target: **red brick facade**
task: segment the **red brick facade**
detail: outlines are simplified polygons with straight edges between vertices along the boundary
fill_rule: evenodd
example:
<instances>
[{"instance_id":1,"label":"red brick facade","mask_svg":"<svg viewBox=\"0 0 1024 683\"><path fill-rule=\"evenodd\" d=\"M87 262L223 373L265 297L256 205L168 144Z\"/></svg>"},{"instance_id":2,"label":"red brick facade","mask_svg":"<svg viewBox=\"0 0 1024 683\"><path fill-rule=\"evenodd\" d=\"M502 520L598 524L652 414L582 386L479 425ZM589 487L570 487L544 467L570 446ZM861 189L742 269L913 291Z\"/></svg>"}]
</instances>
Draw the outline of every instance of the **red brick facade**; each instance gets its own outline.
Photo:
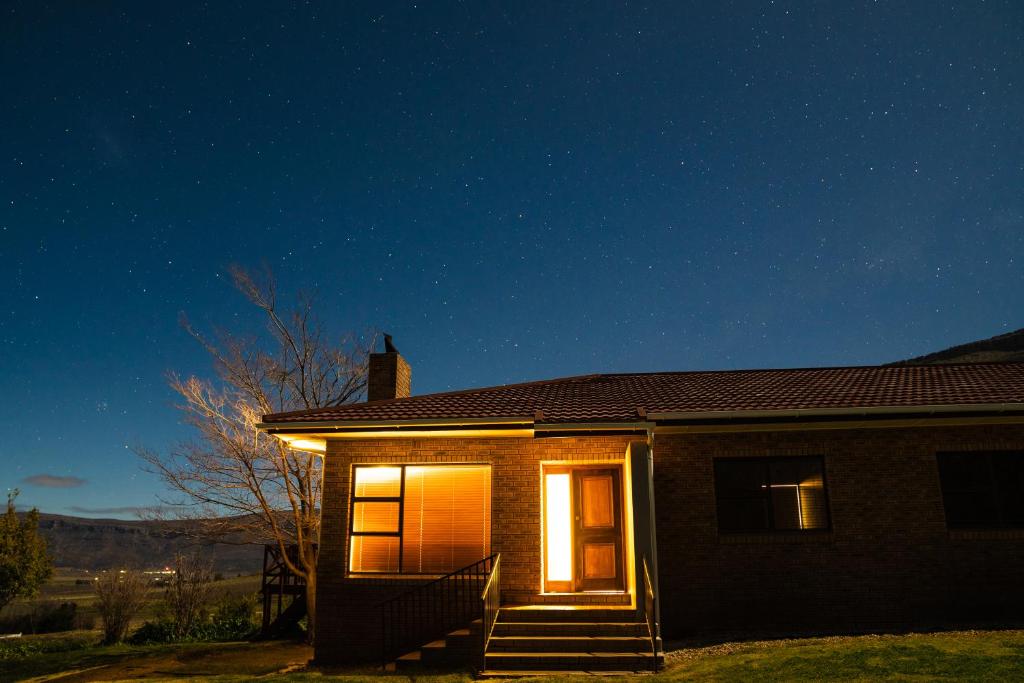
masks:
<instances>
[{"instance_id":1,"label":"red brick facade","mask_svg":"<svg viewBox=\"0 0 1024 683\"><path fill-rule=\"evenodd\" d=\"M935 451L1024 447L1024 426L990 426L656 435L653 442L661 616L665 636L728 631L835 632L1016 616L1024 613L1024 533L949 532L946 528L935 458ZM541 571L540 462L622 460L632 438L623 436L575 438L395 439L327 441L319 578L317 658L322 661L374 660L379 653L380 625L377 604L414 584L416 579L370 579L345 577L351 467L355 463L420 463L465 462L492 464L492 551L502 553L504 599L526 601L539 594ZM720 536L717 529L712 464L715 457L798 455L823 455L832 527L828 533Z\"/></svg>"},{"instance_id":2,"label":"red brick facade","mask_svg":"<svg viewBox=\"0 0 1024 683\"><path fill-rule=\"evenodd\" d=\"M1024 532L961 532L947 530L935 456L938 450L1024 449L1024 427L1016 426L961 427L658 436L654 446L655 484L662 624L666 636L728 631L831 632L892 629L1024 616ZM714 457L821 454L824 458L832 531L809 535L775 534L729 537L717 534L712 464Z\"/></svg>"},{"instance_id":3,"label":"red brick facade","mask_svg":"<svg viewBox=\"0 0 1024 683\"><path fill-rule=\"evenodd\" d=\"M623 461L629 437L590 437L586 438L396 439L329 441L326 456L321 539L318 566L318 638L316 657L321 661L373 660L379 655L380 621L376 608L379 603L417 583L414 577L389 580L370 578L347 578L347 537L352 464L380 463L489 463L492 467L492 517L491 550L502 554L503 594L507 600L528 600L540 592L541 568L540 462L547 461Z\"/></svg>"}]
</instances>

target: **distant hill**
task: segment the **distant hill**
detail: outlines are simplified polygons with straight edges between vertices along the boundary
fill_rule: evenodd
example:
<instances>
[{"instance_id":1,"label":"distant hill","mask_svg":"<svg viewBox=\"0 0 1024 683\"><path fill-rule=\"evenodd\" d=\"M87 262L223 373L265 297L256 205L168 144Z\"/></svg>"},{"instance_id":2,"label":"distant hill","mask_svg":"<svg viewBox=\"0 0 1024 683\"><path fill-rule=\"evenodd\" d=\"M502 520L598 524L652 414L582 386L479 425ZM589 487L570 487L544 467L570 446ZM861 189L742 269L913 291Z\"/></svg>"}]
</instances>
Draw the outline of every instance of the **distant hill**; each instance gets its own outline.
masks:
<instances>
[{"instance_id":1,"label":"distant hill","mask_svg":"<svg viewBox=\"0 0 1024 683\"><path fill-rule=\"evenodd\" d=\"M922 356L902 361L897 364L939 364L962 363L1001 362L1024 362L1024 328L1018 330L986 339L967 343Z\"/></svg>"},{"instance_id":2,"label":"distant hill","mask_svg":"<svg viewBox=\"0 0 1024 683\"><path fill-rule=\"evenodd\" d=\"M131 566L144 569L161 568L170 564L176 553L192 554L198 551L213 562L215 570L226 574L259 572L262 566L263 546L250 544L236 545L203 543L184 534L184 522L136 521L109 519L95 519L40 513L40 530L46 541L57 566L93 570Z\"/></svg>"}]
</instances>

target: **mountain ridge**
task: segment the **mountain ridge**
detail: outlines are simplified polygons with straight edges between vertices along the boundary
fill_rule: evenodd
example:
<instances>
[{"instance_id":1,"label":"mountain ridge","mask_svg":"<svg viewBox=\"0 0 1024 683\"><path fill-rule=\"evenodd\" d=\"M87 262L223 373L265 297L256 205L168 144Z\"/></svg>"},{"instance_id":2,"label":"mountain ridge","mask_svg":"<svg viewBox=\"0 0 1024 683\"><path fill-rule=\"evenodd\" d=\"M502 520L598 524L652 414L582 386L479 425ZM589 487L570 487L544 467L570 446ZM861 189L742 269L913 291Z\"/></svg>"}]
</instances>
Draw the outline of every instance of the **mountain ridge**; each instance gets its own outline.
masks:
<instances>
[{"instance_id":1,"label":"mountain ridge","mask_svg":"<svg viewBox=\"0 0 1024 683\"><path fill-rule=\"evenodd\" d=\"M1024 362L1024 327L1014 331L954 346L935 352L898 362L893 365L936 364L1005 362Z\"/></svg>"}]
</instances>

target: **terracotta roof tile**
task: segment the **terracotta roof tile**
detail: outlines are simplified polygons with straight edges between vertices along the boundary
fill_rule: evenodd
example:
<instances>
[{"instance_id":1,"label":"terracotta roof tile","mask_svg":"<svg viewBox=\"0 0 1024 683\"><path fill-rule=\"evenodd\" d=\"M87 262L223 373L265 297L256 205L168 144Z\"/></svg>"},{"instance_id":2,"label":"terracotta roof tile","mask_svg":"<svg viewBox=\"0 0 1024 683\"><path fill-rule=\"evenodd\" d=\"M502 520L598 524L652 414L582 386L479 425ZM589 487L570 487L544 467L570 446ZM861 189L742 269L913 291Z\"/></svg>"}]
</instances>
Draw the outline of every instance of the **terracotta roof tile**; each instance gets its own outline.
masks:
<instances>
[{"instance_id":1,"label":"terracotta roof tile","mask_svg":"<svg viewBox=\"0 0 1024 683\"><path fill-rule=\"evenodd\" d=\"M264 416L264 423L376 421L395 420L530 418L542 411L544 423L607 422L637 422L639 407L651 413L796 410L800 409L909 407L1004 403L1024 403L1024 363L952 365L855 367L766 370L674 372L631 374L600 374L419 396Z\"/></svg>"}]
</instances>

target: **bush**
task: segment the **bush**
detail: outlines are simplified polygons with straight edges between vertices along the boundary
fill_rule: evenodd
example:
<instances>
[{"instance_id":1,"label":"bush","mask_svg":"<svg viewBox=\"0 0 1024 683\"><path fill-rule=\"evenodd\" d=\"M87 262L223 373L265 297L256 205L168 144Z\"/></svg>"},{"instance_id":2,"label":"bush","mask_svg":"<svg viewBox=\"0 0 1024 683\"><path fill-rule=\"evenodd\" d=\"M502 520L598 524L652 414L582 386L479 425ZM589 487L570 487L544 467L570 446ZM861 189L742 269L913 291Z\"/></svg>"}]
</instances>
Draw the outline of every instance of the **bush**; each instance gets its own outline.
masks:
<instances>
[{"instance_id":1,"label":"bush","mask_svg":"<svg viewBox=\"0 0 1024 683\"><path fill-rule=\"evenodd\" d=\"M255 614L258 601L256 594L246 595L226 596L217 604L210 623L213 638L219 640L232 640L243 639L253 635L256 629Z\"/></svg>"},{"instance_id":2,"label":"bush","mask_svg":"<svg viewBox=\"0 0 1024 683\"><path fill-rule=\"evenodd\" d=\"M97 605L103 625L104 643L109 644L119 642L124 639L131 621L145 603L147 594L146 580L141 573L128 571L108 571L101 575L95 583L95 588L97 595Z\"/></svg>"},{"instance_id":3,"label":"bush","mask_svg":"<svg viewBox=\"0 0 1024 683\"><path fill-rule=\"evenodd\" d=\"M72 602L59 603L51 601L36 604L29 610L16 615L12 615L0 620L0 633L15 633L36 634L60 632L74 630L80 627L81 618L76 603Z\"/></svg>"},{"instance_id":4,"label":"bush","mask_svg":"<svg viewBox=\"0 0 1024 683\"><path fill-rule=\"evenodd\" d=\"M171 621L165 619L156 621L147 621L138 629L132 635L128 640L129 644L138 645L175 642L177 640L176 635L176 629Z\"/></svg>"},{"instance_id":5,"label":"bush","mask_svg":"<svg viewBox=\"0 0 1024 683\"><path fill-rule=\"evenodd\" d=\"M65 602L58 605L49 604L41 605L34 611L35 623L34 633L49 633L74 630L76 626L77 604L73 602Z\"/></svg>"},{"instance_id":6,"label":"bush","mask_svg":"<svg viewBox=\"0 0 1024 683\"><path fill-rule=\"evenodd\" d=\"M38 654L64 652L92 647L96 644L95 636L88 634L75 634L57 638L35 639L8 639L0 640L0 662L7 660L14 660Z\"/></svg>"},{"instance_id":7,"label":"bush","mask_svg":"<svg viewBox=\"0 0 1024 683\"><path fill-rule=\"evenodd\" d=\"M258 601L256 595L229 596L224 597L215 607L212 613L193 623L186 633L180 633L173 620L168 617L144 623L129 639L130 644L148 644L178 642L245 640L254 634L256 627L254 616Z\"/></svg>"}]
</instances>

